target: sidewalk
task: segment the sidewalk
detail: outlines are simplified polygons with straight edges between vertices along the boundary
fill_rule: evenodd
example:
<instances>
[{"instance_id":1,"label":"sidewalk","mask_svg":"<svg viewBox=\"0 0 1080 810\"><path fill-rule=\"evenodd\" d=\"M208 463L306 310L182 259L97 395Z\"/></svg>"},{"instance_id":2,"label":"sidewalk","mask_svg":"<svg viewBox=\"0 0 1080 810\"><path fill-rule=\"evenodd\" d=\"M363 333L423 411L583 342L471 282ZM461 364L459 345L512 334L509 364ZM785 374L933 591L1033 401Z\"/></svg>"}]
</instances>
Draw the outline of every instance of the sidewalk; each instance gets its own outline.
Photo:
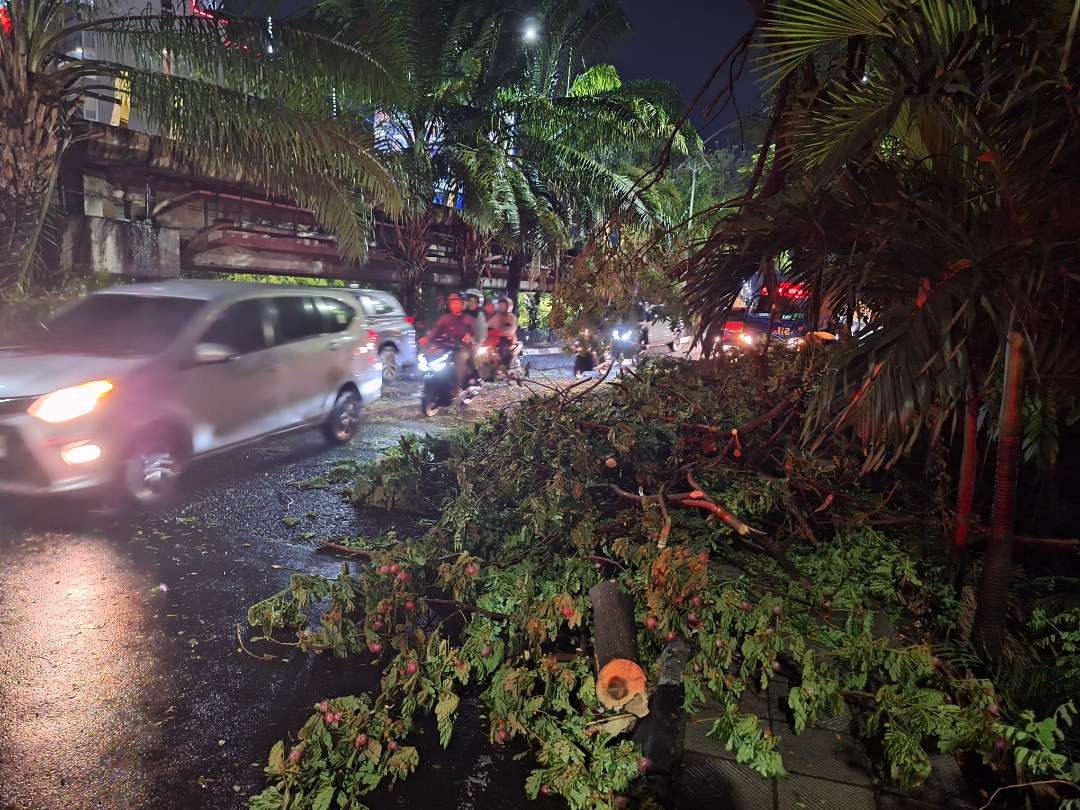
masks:
<instances>
[{"instance_id":1,"label":"sidewalk","mask_svg":"<svg viewBox=\"0 0 1080 810\"><path fill-rule=\"evenodd\" d=\"M778 740L778 747L789 775L785 778L765 779L749 768L738 764L721 743L706 736L716 715L706 710L688 719L685 735L685 752L679 780L687 795L707 806L737 810L896 810L975 809L954 759L944 755L931 756L935 773L922 789L910 793L882 783L856 733L855 721L850 714L821 719L797 736L788 723L784 708L788 686L781 678L774 681L765 694L744 696L744 711L758 713Z\"/></svg>"}]
</instances>

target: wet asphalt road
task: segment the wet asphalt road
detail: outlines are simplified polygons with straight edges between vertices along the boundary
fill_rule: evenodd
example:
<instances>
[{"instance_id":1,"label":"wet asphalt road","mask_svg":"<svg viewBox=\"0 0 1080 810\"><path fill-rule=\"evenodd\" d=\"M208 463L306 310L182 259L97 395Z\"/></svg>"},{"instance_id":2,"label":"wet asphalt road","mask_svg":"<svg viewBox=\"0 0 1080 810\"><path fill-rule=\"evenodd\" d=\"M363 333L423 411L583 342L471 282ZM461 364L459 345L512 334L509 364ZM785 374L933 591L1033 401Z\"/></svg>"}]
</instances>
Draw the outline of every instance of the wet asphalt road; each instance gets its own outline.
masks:
<instances>
[{"instance_id":1,"label":"wet asphalt road","mask_svg":"<svg viewBox=\"0 0 1080 810\"><path fill-rule=\"evenodd\" d=\"M342 461L371 459L405 431L434 429L447 420L421 420L416 405L417 383L403 382L388 391L383 412L374 414L351 447L328 449L316 432L277 439L197 465L188 473L184 503L174 511L151 519L121 522L91 515L67 502L0 502L0 809L73 808L234 808L265 786L261 767L273 742L298 728L319 698L370 690L378 682L375 671L352 662L273 649L291 659L264 663L238 651L237 624L246 638L246 610L253 602L284 587L292 571L335 573L342 560L316 550L317 539L378 532L380 514L357 512L337 490L301 490L296 482L314 478ZM420 772L393 791L371 795L370 807L474 808L523 806L525 765L490 747L478 711L464 711L450 751L440 753L430 730L417 740L424 751ZM555 378L568 376L567 359L560 356L533 360ZM285 517L301 518L295 529L282 524Z\"/></svg>"}]
</instances>

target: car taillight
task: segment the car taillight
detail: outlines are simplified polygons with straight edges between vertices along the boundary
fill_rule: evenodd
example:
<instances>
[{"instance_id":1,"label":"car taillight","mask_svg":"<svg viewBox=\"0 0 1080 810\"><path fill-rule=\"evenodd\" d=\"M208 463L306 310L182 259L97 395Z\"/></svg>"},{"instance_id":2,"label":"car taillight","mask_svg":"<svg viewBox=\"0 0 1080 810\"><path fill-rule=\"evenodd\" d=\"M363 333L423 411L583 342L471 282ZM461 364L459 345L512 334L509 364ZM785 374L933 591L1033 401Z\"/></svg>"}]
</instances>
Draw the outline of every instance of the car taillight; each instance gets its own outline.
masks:
<instances>
[{"instance_id":1,"label":"car taillight","mask_svg":"<svg viewBox=\"0 0 1080 810\"><path fill-rule=\"evenodd\" d=\"M411 325L415 325L415 318L412 316L405 316L404 320L407 324Z\"/></svg>"},{"instance_id":2,"label":"car taillight","mask_svg":"<svg viewBox=\"0 0 1080 810\"><path fill-rule=\"evenodd\" d=\"M724 331L741 331L744 327L743 322L739 321L729 321L724 324Z\"/></svg>"},{"instance_id":3,"label":"car taillight","mask_svg":"<svg viewBox=\"0 0 1080 810\"><path fill-rule=\"evenodd\" d=\"M378 340L378 333L374 330L369 330L367 337L367 344L369 349L373 351L376 347Z\"/></svg>"}]
</instances>

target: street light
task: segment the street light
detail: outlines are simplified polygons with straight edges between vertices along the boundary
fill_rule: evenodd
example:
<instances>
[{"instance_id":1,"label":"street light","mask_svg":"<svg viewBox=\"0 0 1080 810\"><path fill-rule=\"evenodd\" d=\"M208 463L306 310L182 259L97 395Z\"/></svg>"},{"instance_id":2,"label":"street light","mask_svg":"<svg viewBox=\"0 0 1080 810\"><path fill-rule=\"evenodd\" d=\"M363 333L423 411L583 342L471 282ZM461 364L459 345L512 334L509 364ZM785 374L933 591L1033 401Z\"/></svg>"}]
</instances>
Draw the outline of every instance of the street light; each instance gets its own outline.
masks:
<instances>
[{"instance_id":1,"label":"street light","mask_svg":"<svg viewBox=\"0 0 1080 810\"><path fill-rule=\"evenodd\" d=\"M525 43L534 43L538 41L540 37L541 29L537 18L530 16L525 19L522 31L522 38Z\"/></svg>"}]
</instances>

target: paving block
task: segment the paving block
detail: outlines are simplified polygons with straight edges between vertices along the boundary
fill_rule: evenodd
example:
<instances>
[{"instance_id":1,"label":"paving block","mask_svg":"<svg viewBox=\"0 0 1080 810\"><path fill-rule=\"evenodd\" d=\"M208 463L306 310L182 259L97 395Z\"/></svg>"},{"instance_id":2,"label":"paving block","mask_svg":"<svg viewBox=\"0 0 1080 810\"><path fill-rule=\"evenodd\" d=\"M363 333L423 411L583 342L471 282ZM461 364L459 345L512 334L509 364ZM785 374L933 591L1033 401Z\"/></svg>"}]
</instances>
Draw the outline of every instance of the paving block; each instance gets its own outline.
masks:
<instances>
[{"instance_id":1,"label":"paving block","mask_svg":"<svg viewBox=\"0 0 1080 810\"><path fill-rule=\"evenodd\" d=\"M733 759L733 755L717 740L706 736L712 726L716 715L703 712L686 718L686 723L684 737L684 747L687 752L695 752L709 756Z\"/></svg>"},{"instance_id":2,"label":"paving block","mask_svg":"<svg viewBox=\"0 0 1080 810\"><path fill-rule=\"evenodd\" d=\"M875 796L872 789L797 775L793 775L787 779L778 780L778 810L876 810Z\"/></svg>"},{"instance_id":3,"label":"paving block","mask_svg":"<svg viewBox=\"0 0 1080 810\"><path fill-rule=\"evenodd\" d=\"M727 751L721 742L706 736L722 710L717 704L707 703L700 707L698 712L685 718L686 723L684 741L686 749L734 760L734 755ZM761 720L763 729L770 729L770 724L766 697L747 690L740 699L739 708L741 712L756 714Z\"/></svg>"},{"instance_id":4,"label":"paving block","mask_svg":"<svg viewBox=\"0 0 1080 810\"><path fill-rule=\"evenodd\" d=\"M801 734L797 735L785 725L775 724L776 732L779 738L777 749L782 755L785 768L789 773L818 777L863 786L870 786L873 776L872 764L861 744L854 737L826 730L808 728Z\"/></svg>"},{"instance_id":5,"label":"paving block","mask_svg":"<svg viewBox=\"0 0 1080 810\"><path fill-rule=\"evenodd\" d=\"M939 803L931 803L915 799L910 796L880 791L877 795L878 802L877 806L878 810L940 810L944 806Z\"/></svg>"},{"instance_id":6,"label":"paving block","mask_svg":"<svg viewBox=\"0 0 1080 810\"><path fill-rule=\"evenodd\" d=\"M917 789L908 791L889 786L882 786L881 793L938 807L958 808L956 810L966 810L979 806L971 797L968 785L954 757L946 754L931 754L932 773L923 786Z\"/></svg>"},{"instance_id":7,"label":"paving block","mask_svg":"<svg viewBox=\"0 0 1080 810\"><path fill-rule=\"evenodd\" d=\"M738 764L731 760L718 758L687 751L676 779L678 791L686 800L679 806L692 807L729 808L733 810L775 810L774 793L774 780L763 778L747 767ZM844 810L862 810L854 808Z\"/></svg>"}]
</instances>

